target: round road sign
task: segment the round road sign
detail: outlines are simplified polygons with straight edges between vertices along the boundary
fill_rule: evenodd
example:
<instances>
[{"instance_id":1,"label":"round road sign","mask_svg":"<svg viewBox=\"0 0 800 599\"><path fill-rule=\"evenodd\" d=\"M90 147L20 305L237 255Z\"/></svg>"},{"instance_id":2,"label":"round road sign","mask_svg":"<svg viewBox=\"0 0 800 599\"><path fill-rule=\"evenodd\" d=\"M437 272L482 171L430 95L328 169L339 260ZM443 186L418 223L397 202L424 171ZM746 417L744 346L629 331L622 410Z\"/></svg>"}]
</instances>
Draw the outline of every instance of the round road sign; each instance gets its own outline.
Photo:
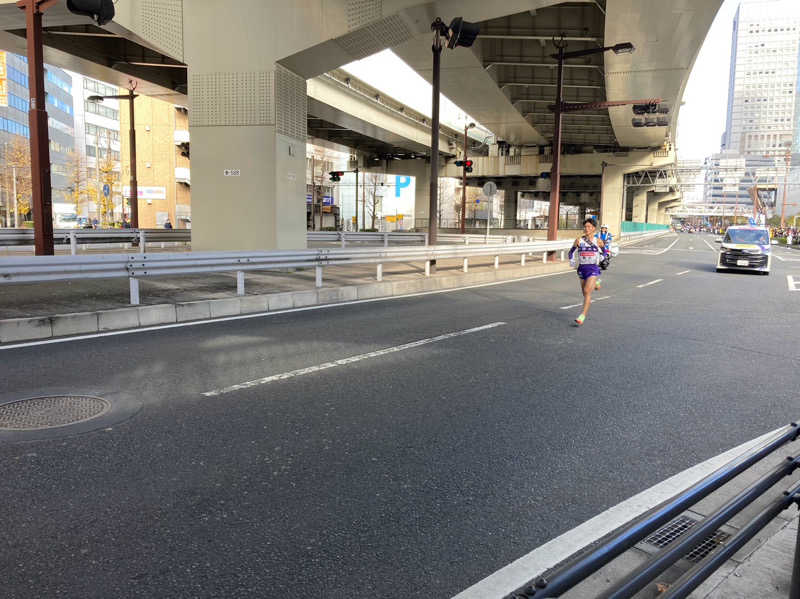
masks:
<instances>
[{"instance_id":1,"label":"round road sign","mask_svg":"<svg viewBox=\"0 0 800 599\"><path fill-rule=\"evenodd\" d=\"M483 186L483 190L484 194L490 197L497 193L497 185L493 181L489 181Z\"/></svg>"}]
</instances>

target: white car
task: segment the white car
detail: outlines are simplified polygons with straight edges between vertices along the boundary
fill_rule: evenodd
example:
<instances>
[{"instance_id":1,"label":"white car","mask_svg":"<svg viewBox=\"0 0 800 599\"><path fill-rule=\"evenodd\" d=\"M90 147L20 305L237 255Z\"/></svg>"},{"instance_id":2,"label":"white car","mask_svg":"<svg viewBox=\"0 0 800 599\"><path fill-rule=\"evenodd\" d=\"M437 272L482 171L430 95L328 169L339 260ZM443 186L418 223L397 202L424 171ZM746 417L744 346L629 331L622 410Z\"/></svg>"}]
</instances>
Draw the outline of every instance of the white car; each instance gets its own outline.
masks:
<instances>
[{"instance_id":1,"label":"white car","mask_svg":"<svg viewBox=\"0 0 800 599\"><path fill-rule=\"evenodd\" d=\"M769 275L772 259L769 232L766 227L746 225L748 226L732 226L728 228L722 242L716 267L717 272L729 270L746 270L758 272L764 275Z\"/></svg>"}]
</instances>

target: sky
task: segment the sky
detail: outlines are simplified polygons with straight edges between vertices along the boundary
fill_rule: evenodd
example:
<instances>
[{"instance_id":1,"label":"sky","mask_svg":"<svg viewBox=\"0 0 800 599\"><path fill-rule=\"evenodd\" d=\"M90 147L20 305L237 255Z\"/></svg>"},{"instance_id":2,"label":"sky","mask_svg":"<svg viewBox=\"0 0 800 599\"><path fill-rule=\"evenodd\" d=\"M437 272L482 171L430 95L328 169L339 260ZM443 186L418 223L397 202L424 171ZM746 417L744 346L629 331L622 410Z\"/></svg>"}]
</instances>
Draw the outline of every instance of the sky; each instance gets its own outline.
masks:
<instances>
[{"instance_id":1,"label":"sky","mask_svg":"<svg viewBox=\"0 0 800 599\"><path fill-rule=\"evenodd\" d=\"M733 20L740 0L725 0L715 18L693 68L683 98L684 103L679 112L676 144L679 160L701 160L710 155L720 151L721 138L725 128L728 92Z\"/></svg>"}]
</instances>

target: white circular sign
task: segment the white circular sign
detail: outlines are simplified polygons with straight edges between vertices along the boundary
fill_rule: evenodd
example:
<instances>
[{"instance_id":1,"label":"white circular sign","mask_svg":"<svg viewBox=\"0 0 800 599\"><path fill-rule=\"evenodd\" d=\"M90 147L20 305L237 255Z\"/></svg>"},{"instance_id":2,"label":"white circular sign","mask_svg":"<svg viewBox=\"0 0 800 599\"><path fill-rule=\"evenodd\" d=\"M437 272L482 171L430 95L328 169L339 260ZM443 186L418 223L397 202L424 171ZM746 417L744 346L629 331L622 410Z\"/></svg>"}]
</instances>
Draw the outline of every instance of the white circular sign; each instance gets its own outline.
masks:
<instances>
[{"instance_id":1,"label":"white circular sign","mask_svg":"<svg viewBox=\"0 0 800 599\"><path fill-rule=\"evenodd\" d=\"M496 194L497 190L497 186L495 182L489 180L483 187L483 191L485 195L490 197Z\"/></svg>"}]
</instances>

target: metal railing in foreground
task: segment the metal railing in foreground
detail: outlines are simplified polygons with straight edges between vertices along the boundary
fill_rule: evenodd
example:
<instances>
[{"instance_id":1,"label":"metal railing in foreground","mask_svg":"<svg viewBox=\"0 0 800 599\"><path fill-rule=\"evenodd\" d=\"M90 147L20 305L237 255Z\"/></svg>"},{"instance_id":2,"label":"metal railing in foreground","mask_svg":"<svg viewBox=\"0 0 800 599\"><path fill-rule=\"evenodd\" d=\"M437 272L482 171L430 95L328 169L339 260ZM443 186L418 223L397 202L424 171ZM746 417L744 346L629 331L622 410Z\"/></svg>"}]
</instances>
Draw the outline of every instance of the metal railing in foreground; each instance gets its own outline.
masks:
<instances>
[{"instance_id":1,"label":"metal railing in foreground","mask_svg":"<svg viewBox=\"0 0 800 599\"><path fill-rule=\"evenodd\" d=\"M559 597L680 514L784 445L797 439L800 432L797 423L791 423L775 436L639 518L619 532L584 554L553 571L533 579L506 597L506 599L539 599ZM619 599L632 597L660 574L711 536L718 527L724 524L748 505L766 493L777 483L800 467L800 456L789 457L678 538L598 596L604 599ZM709 554L672 584L660 599L685 598L740 548L781 512L794 504L800 505L800 483L796 483L775 498L770 504L729 539ZM800 536L795 554L790 599L800 599Z\"/></svg>"},{"instance_id":2,"label":"metal railing in foreground","mask_svg":"<svg viewBox=\"0 0 800 599\"><path fill-rule=\"evenodd\" d=\"M525 265L527 257L540 253L543 262L548 262L548 254L560 250L562 260L572 241L563 241L492 245L452 246L418 246L387 248L336 248L257 252L203 252L84 255L78 256L31 256L0 258L0 283L25 283L80 279L128 277L130 286L130 304L139 305L139 279L144 277L226 272L237 272L237 295L244 295L245 282L244 274L248 271L294 268L315 268L315 286L322 287L323 267L368 264L376 264L376 280L383 281L383 263L398 262L424 262L425 275L429 277L432 260L462 258L462 271L467 272L470 258L481 256L494 256L494 269L499 269L501 255L520 255L520 264Z\"/></svg>"}]
</instances>

